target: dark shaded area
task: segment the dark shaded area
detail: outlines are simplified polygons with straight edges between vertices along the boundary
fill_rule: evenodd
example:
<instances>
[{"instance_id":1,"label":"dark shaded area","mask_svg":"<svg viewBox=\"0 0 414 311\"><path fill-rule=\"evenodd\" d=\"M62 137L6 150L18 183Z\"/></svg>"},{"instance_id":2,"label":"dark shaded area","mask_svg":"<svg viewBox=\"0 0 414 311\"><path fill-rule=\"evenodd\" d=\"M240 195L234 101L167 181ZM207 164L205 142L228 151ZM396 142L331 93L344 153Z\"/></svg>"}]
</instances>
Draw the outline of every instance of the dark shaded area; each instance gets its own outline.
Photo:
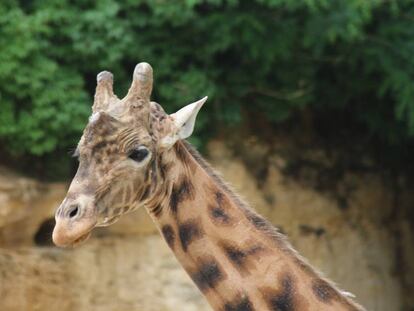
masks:
<instances>
[{"instance_id":1,"label":"dark shaded area","mask_svg":"<svg viewBox=\"0 0 414 311\"><path fill-rule=\"evenodd\" d=\"M305 236L312 235L312 234L319 238L320 237L326 233L326 232L325 228L321 227L315 227L308 225L304 224L300 224L299 227L300 233Z\"/></svg>"},{"instance_id":2,"label":"dark shaded area","mask_svg":"<svg viewBox=\"0 0 414 311\"><path fill-rule=\"evenodd\" d=\"M40 226L33 238L36 245L41 246L54 246L52 239L52 235L55 224L55 219L53 218L49 218L44 221Z\"/></svg>"}]
</instances>

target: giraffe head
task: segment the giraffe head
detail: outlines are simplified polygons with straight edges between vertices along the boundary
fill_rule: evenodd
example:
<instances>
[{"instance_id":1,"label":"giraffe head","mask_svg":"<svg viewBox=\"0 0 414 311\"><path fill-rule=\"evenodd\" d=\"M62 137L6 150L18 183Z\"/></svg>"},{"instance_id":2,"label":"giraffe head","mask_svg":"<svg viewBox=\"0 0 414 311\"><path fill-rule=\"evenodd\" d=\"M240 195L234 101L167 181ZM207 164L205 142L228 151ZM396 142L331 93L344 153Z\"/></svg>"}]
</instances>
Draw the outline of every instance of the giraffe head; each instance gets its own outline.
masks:
<instances>
[{"instance_id":1,"label":"giraffe head","mask_svg":"<svg viewBox=\"0 0 414 311\"><path fill-rule=\"evenodd\" d=\"M87 239L94 227L110 225L119 219L121 215L144 205L151 198L152 190L158 186L156 176L157 172L156 157L170 149L178 140L187 138L192 133L197 114L207 97L188 105L171 115L167 115L157 103L150 101L153 79L151 66L146 63L140 63L135 68L131 86L127 94L122 100L117 98L112 89L113 75L106 71L97 74L97 86L91 116L76 149L75 153L79 160L79 167L65 198L55 213L56 224L53 233L53 242L59 246L69 246L78 244Z\"/></svg>"}]
</instances>

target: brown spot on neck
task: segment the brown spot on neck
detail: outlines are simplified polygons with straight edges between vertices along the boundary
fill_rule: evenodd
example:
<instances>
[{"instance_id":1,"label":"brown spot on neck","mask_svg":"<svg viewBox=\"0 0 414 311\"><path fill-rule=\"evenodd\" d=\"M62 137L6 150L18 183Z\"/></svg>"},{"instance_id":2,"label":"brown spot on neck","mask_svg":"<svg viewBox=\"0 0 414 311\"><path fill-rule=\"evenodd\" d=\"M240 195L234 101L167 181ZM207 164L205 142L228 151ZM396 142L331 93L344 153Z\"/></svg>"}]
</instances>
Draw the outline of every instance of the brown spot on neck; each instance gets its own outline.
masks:
<instances>
[{"instance_id":1,"label":"brown spot on neck","mask_svg":"<svg viewBox=\"0 0 414 311\"><path fill-rule=\"evenodd\" d=\"M196 261L199 266L198 270L194 273L191 274L191 277L196 284L202 292L206 291L206 290L215 288L220 282L227 278L227 275L216 260L212 257L205 258L198 258Z\"/></svg>"},{"instance_id":2,"label":"brown spot on neck","mask_svg":"<svg viewBox=\"0 0 414 311\"><path fill-rule=\"evenodd\" d=\"M177 183L173 185L173 186L170 198L170 209L173 215L177 216L178 208L179 204L186 200L194 199L195 195L195 192L194 187L190 180L185 174L181 175Z\"/></svg>"},{"instance_id":3,"label":"brown spot on neck","mask_svg":"<svg viewBox=\"0 0 414 311\"><path fill-rule=\"evenodd\" d=\"M237 296L227 303L224 306L223 310L226 311L254 311L252 304L247 295L237 295Z\"/></svg>"},{"instance_id":4,"label":"brown spot on neck","mask_svg":"<svg viewBox=\"0 0 414 311\"><path fill-rule=\"evenodd\" d=\"M262 245L256 244L249 246L245 246L244 248L237 246L235 242L230 241L226 240L221 240L218 244L223 251L225 255L228 259L234 266L238 270L241 275L250 274L255 268L255 260L260 258L256 257L265 250Z\"/></svg>"},{"instance_id":5,"label":"brown spot on neck","mask_svg":"<svg viewBox=\"0 0 414 311\"><path fill-rule=\"evenodd\" d=\"M346 309L350 311L364 310L362 307L356 304L349 300L334 288L334 286L327 281L323 279L314 279L312 282L312 291L317 299L325 304L330 305L336 301L337 302L347 307Z\"/></svg>"},{"instance_id":6,"label":"brown spot on neck","mask_svg":"<svg viewBox=\"0 0 414 311\"><path fill-rule=\"evenodd\" d=\"M231 223L231 219L229 215L228 215L226 211L218 206L214 205L210 205L208 206L209 212L210 217L212 221L212 222L218 225L228 225Z\"/></svg>"},{"instance_id":7,"label":"brown spot on neck","mask_svg":"<svg viewBox=\"0 0 414 311\"><path fill-rule=\"evenodd\" d=\"M201 238L204 234L204 232L201 226L201 221L193 219L181 224L180 224L178 228L180 241L181 241L182 248L186 253L188 247L193 241Z\"/></svg>"},{"instance_id":8,"label":"brown spot on neck","mask_svg":"<svg viewBox=\"0 0 414 311\"><path fill-rule=\"evenodd\" d=\"M229 211L230 209L228 200L222 192L218 190L214 190L213 195L214 199L215 198L214 202L208 205L208 209L210 218L214 224L219 225L229 225L233 223L233 220L230 215Z\"/></svg>"},{"instance_id":9,"label":"brown spot on neck","mask_svg":"<svg viewBox=\"0 0 414 311\"><path fill-rule=\"evenodd\" d=\"M174 245L175 238L175 234L173 229L171 225L164 225L161 229L162 234L170 248L173 249Z\"/></svg>"},{"instance_id":10,"label":"brown spot on neck","mask_svg":"<svg viewBox=\"0 0 414 311\"><path fill-rule=\"evenodd\" d=\"M326 281L318 279L314 279L312 283L312 290L316 297L321 301L328 304L334 299L338 296L336 292Z\"/></svg>"},{"instance_id":11,"label":"brown spot on neck","mask_svg":"<svg viewBox=\"0 0 414 311\"><path fill-rule=\"evenodd\" d=\"M296 291L295 288L295 283L292 274L288 273L281 274L279 281L279 288L280 289L276 290L272 288L263 288L260 290L270 310L275 311L293 311L300 310L297 305L295 299L294 295Z\"/></svg>"}]
</instances>

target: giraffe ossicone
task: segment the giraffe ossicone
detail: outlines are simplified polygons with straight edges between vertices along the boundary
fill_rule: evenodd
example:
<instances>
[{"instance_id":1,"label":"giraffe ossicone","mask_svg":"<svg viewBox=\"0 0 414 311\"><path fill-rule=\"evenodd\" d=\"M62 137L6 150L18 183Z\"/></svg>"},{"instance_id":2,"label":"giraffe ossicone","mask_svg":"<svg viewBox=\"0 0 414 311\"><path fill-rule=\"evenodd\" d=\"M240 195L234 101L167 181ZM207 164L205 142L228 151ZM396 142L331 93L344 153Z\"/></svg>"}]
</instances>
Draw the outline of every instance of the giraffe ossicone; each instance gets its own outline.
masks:
<instances>
[{"instance_id":1,"label":"giraffe ossicone","mask_svg":"<svg viewBox=\"0 0 414 311\"><path fill-rule=\"evenodd\" d=\"M122 100L113 93L113 75L107 71L97 75L97 84L91 117L77 146L76 154L79 159L79 167L66 196L55 215L56 223L53 233L53 240L58 247L74 246L86 241L94 227L110 225L115 222L123 215L144 206L169 246L183 267L216 311L364 310L345 293L339 290L330 282L324 279L294 251L284 236L240 199L198 153L184 139L190 136L193 131L196 117L207 97L188 105L171 115L166 114L160 105L150 100L153 83L153 71L148 63L140 63L135 68L130 89Z\"/></svg>"}]
</instances>

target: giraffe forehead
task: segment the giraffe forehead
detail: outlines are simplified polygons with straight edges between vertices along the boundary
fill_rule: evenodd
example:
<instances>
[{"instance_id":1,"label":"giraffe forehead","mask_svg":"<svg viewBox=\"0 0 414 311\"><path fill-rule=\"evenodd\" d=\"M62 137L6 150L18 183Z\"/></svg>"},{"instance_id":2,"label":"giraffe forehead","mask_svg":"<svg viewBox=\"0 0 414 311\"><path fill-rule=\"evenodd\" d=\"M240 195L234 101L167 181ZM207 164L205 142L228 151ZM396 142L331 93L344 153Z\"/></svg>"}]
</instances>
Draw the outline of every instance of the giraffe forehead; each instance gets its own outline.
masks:
<instances>
[{"instance_id":1,"label":"giraffe forehead","mask_svg":"<svg viewBox=\"0 0 414 311\"><path fill-rule=\"evenodd\" d=\"M142 144L150 144L157 137L159 133L168 131L171 126L171 122L168 122L168 116L160 105L152 101L148 119L135 111L130 111L127 115L122 115L108 111L101 111L95 112L90 116L89 121L84 130L83 137L79 145L88 145L100 143L114 139L118 141L118 144L130 143L133 139L141 141ZM137 117L141 115L141 119Z\"/></svg>"},{"instance_id":2,"label":"giraffe forehead","mask_svg":"<svg viewBox=\"0 0 414 311\"><path fill-rule=\"evenodd\" d=\"M79 145L81 153L84 151L91 151L92 156L100 151L106 151L107 153L116 152L123 152L137 145L145 145L149 147L152 140L150 135L145 127L138 125L118 124L118 126L106 122L98 127L94 124L88 125L81 140Z\"/></svg>"},{"instance_id":3,"label":"giraffe forehead","mask_svg":"<svg viewBox=\"0 0 414 311\"><path fill-rule=\"evenodd\" d=\"M89 122L85 128L84 132L84 136L87 141L92 140L96 136L101 136L108 135L114 132L121 124L118 120L108 114L101 112L96 112L89 117Z\"/></svg>"}]
</instances>

